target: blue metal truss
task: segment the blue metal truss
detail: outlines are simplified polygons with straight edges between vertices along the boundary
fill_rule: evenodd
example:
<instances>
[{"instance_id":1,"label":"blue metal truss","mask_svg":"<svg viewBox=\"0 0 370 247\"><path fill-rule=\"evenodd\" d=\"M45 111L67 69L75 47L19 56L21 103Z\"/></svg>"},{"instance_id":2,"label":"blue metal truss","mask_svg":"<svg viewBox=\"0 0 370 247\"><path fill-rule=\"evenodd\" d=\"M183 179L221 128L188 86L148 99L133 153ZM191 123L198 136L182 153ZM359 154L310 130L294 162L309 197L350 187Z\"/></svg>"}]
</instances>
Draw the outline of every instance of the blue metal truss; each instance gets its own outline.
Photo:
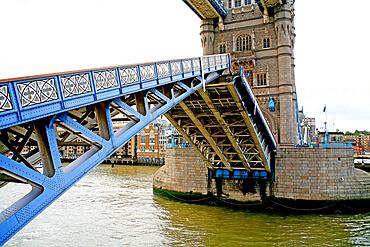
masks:
<instances>
[{"instance_id":1,"label":"blue metal truss","mask_svg":"<svg viewBox=\"0 0 370 247\"><path fill-rule=\"evenodd\" d=\"M2 245L86 174L102 162L147 125L202 87L203 83L207 84L217 79L224 70L230 67L230 59L228 55L217 55L201 58L208 62L201 64L201 59L197 58L153 63L140 65L118 67L43 76L3 82L0 86L0 131L6 131L17 125L33 124L38 138L38 142L43 168L42 172L23 162L19 161L8 155L0 154L0 174L14 179L19 182L31 185L32 191L0 213L0 245ZM67 166L63 166L60 157L58 141L58 131L61 127L77 134L91 145L91 149ZM99 135L71 116L69 111L87 106L95 106L99 131ZM111 110L113 105L131 119L125 126L118 130L113 129ZM141 95L134 108L132 103L126 99L132 95ZM202 82L201 74L206 74L206 79Z\"/></svg>"},{"instance_id":2,"label":"blue metal truss","mask_svg":"<svg viewBox=\"0 0 370 247\"><path fill-rule=\"evenodd\" d=\"M271 178L274 179L275 163L275 156L277 145L272 133L265 119L256 98L255 97L244 73L241 67L239 76L235 77L233 81L235 89L238 93L239 97L243 103L243 107L248 114L253 126L253 131L250 132L256 133L258 141L258 145L262 147L263 155L267 161L267 166L269 171L271 171Z\"/></svg>"}]
</instances>

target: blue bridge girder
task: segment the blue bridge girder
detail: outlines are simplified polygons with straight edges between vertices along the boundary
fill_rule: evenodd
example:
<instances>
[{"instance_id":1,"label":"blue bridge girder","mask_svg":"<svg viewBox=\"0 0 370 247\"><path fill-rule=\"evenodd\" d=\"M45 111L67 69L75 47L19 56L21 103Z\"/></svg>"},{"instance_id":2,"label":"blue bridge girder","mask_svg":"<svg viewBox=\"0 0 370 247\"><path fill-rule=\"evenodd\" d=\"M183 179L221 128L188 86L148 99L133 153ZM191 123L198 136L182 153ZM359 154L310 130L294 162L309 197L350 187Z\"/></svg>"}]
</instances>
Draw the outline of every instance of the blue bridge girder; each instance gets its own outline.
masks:
<instances>
[{"instance_id":1,"label":"blue bridge girder","mask_svg":"<svg viewBox=\"0 0 370 247\"><path fill-rule=\"evenodd\" d=\"M0 189L6 182L15 182L27 184L33 189L0 213L0 245L2 245L87 173L102 162L146 126L205 85L215 81L226 70L230 69L230 58L228 54L126 66L110 67L106 68L19 78L0 81ZM90 149L67 166L60 161L60 143L74 138L89 144ZM113 119L119 114L124 115L127 119L119 130L113 127ZM36 148L26 153L21 151L29 142ZM41 168L36 167L37 162L41 163Z\"/></svg>"}]
</instances>

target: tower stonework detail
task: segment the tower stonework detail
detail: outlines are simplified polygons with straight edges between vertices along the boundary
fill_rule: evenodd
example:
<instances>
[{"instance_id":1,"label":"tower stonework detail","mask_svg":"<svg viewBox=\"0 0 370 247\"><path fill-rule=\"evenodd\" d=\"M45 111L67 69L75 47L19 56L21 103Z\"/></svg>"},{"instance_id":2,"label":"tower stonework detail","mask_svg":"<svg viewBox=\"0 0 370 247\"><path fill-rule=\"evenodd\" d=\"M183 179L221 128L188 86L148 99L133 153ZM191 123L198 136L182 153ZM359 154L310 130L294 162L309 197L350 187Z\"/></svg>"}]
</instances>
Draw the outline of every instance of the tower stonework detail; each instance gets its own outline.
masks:
<instances>
[{"instance_id":1,"label":"tower stonework detail","mask_svg":"<svg viewBox=\"0 0 370 247\"><path fill-rule=\"evenodd\" d=\"M230 53L232 61L232 73L237 74L241 66L247 74L249 82L274 135L278 143L282 145L289 145L297 143L296 98L296 91L294 77L294 55L293 51L295 35L294 30L294 10L293 1L267 1L241 0L223 1L228 13L221 24L218 19L207 19L202 21L201 28L201 38L204 55L223 53ZM275 104L275 109L268 109L271 101Z\"/></svg>"},{"instance_id":2,"label":"tower stonework detail","mask_svg":"<svg viewBox=\"0 0 370 247\"><path fill-rule=\"evenodd\" d=\"M201 39L203 51L203 55L207 55L214 54L214 42L215 34L213 20L211 19L205 19L207 20L203 20L201 24Z\"/></svg>"}]
</instances>

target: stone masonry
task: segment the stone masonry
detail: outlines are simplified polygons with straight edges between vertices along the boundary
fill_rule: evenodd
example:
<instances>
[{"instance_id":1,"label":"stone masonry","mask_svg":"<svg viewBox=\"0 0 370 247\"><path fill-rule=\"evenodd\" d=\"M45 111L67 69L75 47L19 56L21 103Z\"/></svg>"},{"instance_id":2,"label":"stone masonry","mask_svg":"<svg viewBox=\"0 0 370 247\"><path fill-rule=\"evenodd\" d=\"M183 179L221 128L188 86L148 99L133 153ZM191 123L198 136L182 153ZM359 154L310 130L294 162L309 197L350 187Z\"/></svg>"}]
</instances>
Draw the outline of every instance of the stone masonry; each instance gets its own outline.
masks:
<instances>
[{"instance_id":1,"label":"stone masonry","mask_svg":"<svg viewBox=\"0 0 370 247\"><path fill-rule=\"evenodd\" d=\"M206 164L192 148L179 148L175 149L166 149L165 165L161 167L155 174L153 180L153 187L157 189L162 189L187 193L196 193L207 194L208 190L208 172Z\"/></svg>"},{"instance_id":2,"label":"stone masonry","mask_svg":"<svg viewBox=\"0 0 370 247\"><path fill-rule=\"evenodd\" d=\"M296 111L296 93L294 73L294 53L293 53L295 38L294 17L294 1L282 1L287 3L276 7L270 10L270 15L266 16L266 11L262 11L254 0L248 4L242 0L240 6L236 4L235 0L230 1L223 1L225 6L228 10L228 14L221 24L218 19L206 19L201 22L201 39L204 55L223 53L231 53L233 73L237 73L240 67L249 72L249 81L263 112L278 143L285 144L295 144L297 136ZM271 96L276 104L276 111L272 112L268 110L268 102Z\"/></svg>"},{"instance_id":3,"label":"stone masonry","mask_svg":"<svg viewBox=\"0 0 370 247\"><path fill-rule=\"evenodd\" d=\"M310 200L345 200L370 198L370 174L358 169L354 168L353 157L353 150L350 148L305 148L279 147L277 154L276 176L275 189L275 197L280 198Z\"/></svg>"},{"instance_id":4,"label":"stone masonry","mask_svg":"<svg viewBox=\"0 0 370 247\"><path fill-rule=\"evenodd\" d=\"M178 148L176 149L166 149L165 165L160 168L155 174L153 180L153 187L156 189L161 189L185 193L196 193L206 195L210 192L216 195L216 189L215 180L212 180L210 184L208 184L208 170L206 164L192 148ZM223 186L223 193L229 196L227 198L242 201L256 201L260 200L260 197L258 187L256 193L247 193L243 194L234 181L224 181Z\"/></svg>"}]
</instances>

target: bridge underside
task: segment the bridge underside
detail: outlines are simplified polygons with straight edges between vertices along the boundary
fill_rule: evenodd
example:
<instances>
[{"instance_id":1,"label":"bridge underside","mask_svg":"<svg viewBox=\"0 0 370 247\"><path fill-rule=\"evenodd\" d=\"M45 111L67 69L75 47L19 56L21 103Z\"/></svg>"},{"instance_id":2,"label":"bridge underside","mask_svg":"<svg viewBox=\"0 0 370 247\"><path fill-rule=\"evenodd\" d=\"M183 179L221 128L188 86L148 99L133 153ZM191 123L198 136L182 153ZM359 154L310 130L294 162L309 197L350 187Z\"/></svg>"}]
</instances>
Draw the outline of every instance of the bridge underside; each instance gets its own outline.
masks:
<instances>
[{"instance_id":1,"label":"bridge underside","mask_svg":"<svg viewBox=\"0 0 370 247\"><path fill-rule=\"evenodd\" d=\"M205 0L207 1L201 0L183 0L200 18L201 19L205 19L222 18L226 16L227 12L223 5L223 3L219 0Z\"/></svg>"},{"instance_id":2,"label":"bridge underside","mask_svg":"<svg viewBox=\"0 0 370 247\"><path fill-rule=\"evenodd\" d=\"M261 125L257 120L257 109L253 109L253 112L248 112L243 101L239 95L238 87L230 77L223 76L216 81L206 86L206 90L200 89L166 113L165 116L194 148L194 149L209 166L215 170L219 169L231 171L236 171L241 170L253 173L255 171L265 171L262 175L266 178L271 175L271 159L270 152L275 148L271 144L261 133Z\"/></svg>"}]
</instances>

